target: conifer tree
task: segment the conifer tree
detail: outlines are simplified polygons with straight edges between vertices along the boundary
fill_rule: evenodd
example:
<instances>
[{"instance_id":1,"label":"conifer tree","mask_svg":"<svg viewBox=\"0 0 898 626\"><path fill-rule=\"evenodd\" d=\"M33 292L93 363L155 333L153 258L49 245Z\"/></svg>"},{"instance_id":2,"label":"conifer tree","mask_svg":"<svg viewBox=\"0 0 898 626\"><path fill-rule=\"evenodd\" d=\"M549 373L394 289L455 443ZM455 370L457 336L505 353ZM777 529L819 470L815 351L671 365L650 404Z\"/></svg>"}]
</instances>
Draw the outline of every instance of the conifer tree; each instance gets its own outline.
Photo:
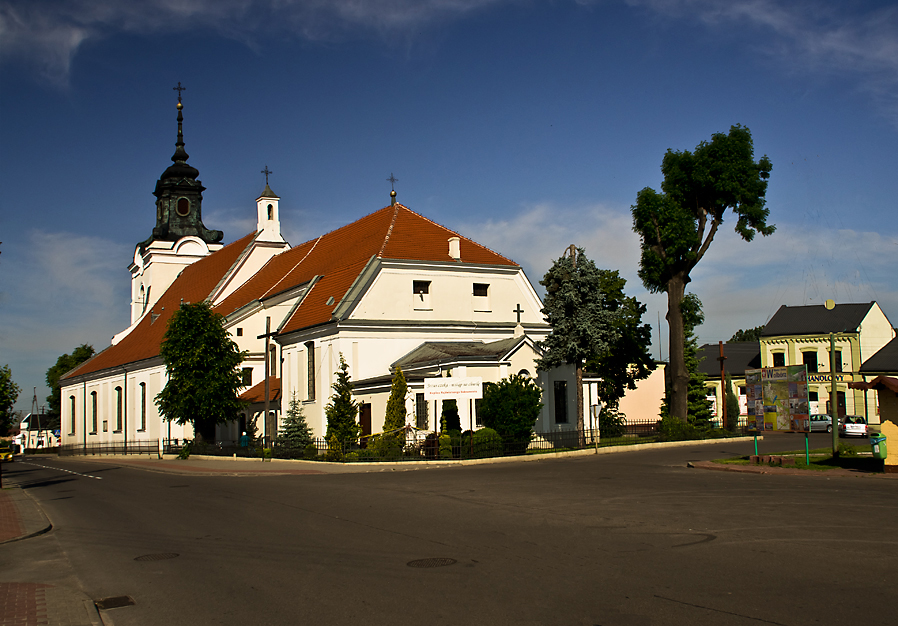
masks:
<instances>
[{"instance_id":1,"label":"conifer tree","mask_svg":"<svg viewBox=\"0 0 898 626\"><path fill-rule=\"evenodd\" d=\"M407 383L401 367L397 366L396 371L393 376L390 396L387 403L383 430L385 434L405 427L407 414L405 401L407 392Z\"/></svg>"},{"instance_id":2,"label":"conifer tree","mask_svg":"<svg viewBox=\"0 0 898 626\"><path fill-rule=\"evenodd\" d=\"M295 449L305 449L313 440L312 432L305 418L301 404L297 399L295 391L289 403L289 407L284 419L282 430L278 433L276 444L283 447Z\"/></svg>"},{"instance_id":3,"label":"conifer tree","mask_svg":"<svg viewBox=\"0 0 898 626\"><path fill-rule=\"evenodd\" d=\"M336 373L337 379L332 386L333 394L329 402L325 407L325 413L327 420L327 426L326 437L329 443L333 440L344 447L359 437L361 428L356 420L358 415L359 406L352 396L352 386L347 364L341 352L339 369Z\"/></svg>"}]
</instances>

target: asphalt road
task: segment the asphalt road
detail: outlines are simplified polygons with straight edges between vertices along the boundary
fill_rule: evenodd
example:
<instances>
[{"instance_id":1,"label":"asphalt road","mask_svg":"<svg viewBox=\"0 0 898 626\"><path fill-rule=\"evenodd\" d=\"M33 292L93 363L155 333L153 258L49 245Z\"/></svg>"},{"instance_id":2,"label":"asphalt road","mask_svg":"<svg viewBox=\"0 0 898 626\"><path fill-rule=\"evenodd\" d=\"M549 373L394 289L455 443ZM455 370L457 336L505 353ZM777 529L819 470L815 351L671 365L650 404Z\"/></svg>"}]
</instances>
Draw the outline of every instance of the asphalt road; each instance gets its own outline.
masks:
<instances>
[{"instance_id":1,"label":"asphalt road","mask_svg":"<svg viewBox=\"0 0 898 626\"><path fill-rule=\"evenodd\" d=\"M751 443L720 442L711 445L519 463L382 472L287 476L184 476L80 459L42 460L8 466L6 477L25 486L55 524L52 533L87 593L95 599L130 594L137 604L110 611L116 626L168 624L575 624L604 625L892 624L898 605L898 480L868 477L785 476L707 471L687 468L685 462L749 453ZM773 452L774 442L765 440L762 452Z\"/></svg>"}]
</instances>

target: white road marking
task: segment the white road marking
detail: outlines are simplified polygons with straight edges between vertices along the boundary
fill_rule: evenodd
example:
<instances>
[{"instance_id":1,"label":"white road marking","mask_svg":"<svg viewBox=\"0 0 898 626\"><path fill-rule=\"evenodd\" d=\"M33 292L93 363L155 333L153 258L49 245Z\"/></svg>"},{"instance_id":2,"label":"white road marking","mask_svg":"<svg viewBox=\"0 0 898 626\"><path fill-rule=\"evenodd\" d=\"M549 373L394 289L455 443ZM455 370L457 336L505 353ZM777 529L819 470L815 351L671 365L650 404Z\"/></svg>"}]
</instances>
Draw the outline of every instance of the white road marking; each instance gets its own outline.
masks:
<instances>
[{"instance_id":1,"label":"white road marking","mask_svg":"<svg viewBox=\"0 0 898 626\"><path fill-rule=\"evenodd\" d=\"M81 473L61 468L41 465L35 463L31 463L23 461L21 463L38 467L48 469L65 472L76 475L89 478L101 480L103 477L99 477Z\"/></svg>"}]
</instances>

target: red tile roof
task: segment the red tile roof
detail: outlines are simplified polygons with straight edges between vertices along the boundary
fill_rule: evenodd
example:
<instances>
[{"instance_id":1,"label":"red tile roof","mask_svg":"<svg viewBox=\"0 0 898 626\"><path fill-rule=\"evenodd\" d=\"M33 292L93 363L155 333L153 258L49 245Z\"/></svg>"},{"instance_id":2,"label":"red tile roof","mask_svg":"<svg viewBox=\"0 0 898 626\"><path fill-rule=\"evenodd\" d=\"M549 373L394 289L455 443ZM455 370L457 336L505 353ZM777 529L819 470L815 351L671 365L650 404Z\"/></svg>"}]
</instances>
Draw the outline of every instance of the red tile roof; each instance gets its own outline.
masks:
<instances>
[{"instance_id":1,"label":"red tile roof","mask_svg":"<svg viewBox=\"0 0 898 626\"><path fill-rule=\"evenodd\" d=\"M264 380L240 394L239 399L253 404L264 403L265 394L264 390L265 384ZM269 401L276 401L280 399L281 383L280 378L272 376L269 379Z\"/></svg>"},{"instance_id":2,"label":"red tile roof","mask_svg":"<svg viewBox=\"0 0 898 626\"><path fill-rule=\"evenodd\" d=\"M107 348L66 375L65 379L152 358L158 356L168 321L173 313L178 309L182 300L189 303L200 302L207 298L218 283L252 242L257 233L252 233L186 267L151 309L151 314L146 315L131 332L118 343Z\"/></svg>"},{"instance_id":3,"label":"red tile roof","mask_svg":"<svg viewBox=\"0 0 898 626\"><path fill-rule=\"evenodd\" d=\"M438 262L455 262L449 255L449 237L460 237L460 262L477 264L518 267L515 262L414 212L399 203L376 211L350 224L274 256L258 272L214 308L225 316L253 301L263 299L309 282L316 276L320 277L281 331L290 332L328 322L335 309L372 257L387 259ZM256 236L252 233L187 267L152 308L159 316L154 322L148 314L134 330L117 344L106 349L69 374L67 378L116 367L158 356L168 319L181 302L199 302L208 297ZM326 304L333 297L333 304Z\"/></svg>"},{"instance_id":4,"label":"red tile roof","mask_svg":"<svg viewBox=\"0 0 898 626\"><path fill-rule=\"evenodd\" d=\"M286 333L328 322L334 310L372 257L401 260L455 262L449 255L449 238L458 236L460 240L461 262L505 266L518 266L515 262L416 213L400 204L383 208L352 223L276 256L253 277L216 307L218 311L226 315L251 302L309 282L316 276L321 277L280 332ZM332 296L335 301L330 305L326 304Z\"/></svg>"}]
</instances>

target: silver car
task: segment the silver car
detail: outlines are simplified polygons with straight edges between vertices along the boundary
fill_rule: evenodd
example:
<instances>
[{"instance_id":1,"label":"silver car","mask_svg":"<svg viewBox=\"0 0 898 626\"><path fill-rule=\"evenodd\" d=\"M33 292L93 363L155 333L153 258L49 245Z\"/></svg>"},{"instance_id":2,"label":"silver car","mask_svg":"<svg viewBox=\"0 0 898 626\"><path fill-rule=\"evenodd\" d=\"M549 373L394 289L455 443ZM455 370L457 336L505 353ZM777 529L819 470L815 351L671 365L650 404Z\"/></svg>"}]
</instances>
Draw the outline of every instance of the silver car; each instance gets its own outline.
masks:
<instances>
[{"instance_id":1,"label":"silver car","mask_svg":"<svg viewBox=\"0 0 898 626\"><path fill-rule=\"evenodd\" d=\"M811 432L832 432L832 416L825 414L810 414L810 428Z\"/></svg>"},{"instance_id":2,"label":"silver car","mask_svg":"<svg viewBox=\"0 0 898 626\"><path fill-rule=\"evenodd\" d=\"M868 434L866 421L864 417L855 415L847 415L839 419L839 435L843 437L850 436L859 436L866 437Z\"/></svg>"}]
</instances>

